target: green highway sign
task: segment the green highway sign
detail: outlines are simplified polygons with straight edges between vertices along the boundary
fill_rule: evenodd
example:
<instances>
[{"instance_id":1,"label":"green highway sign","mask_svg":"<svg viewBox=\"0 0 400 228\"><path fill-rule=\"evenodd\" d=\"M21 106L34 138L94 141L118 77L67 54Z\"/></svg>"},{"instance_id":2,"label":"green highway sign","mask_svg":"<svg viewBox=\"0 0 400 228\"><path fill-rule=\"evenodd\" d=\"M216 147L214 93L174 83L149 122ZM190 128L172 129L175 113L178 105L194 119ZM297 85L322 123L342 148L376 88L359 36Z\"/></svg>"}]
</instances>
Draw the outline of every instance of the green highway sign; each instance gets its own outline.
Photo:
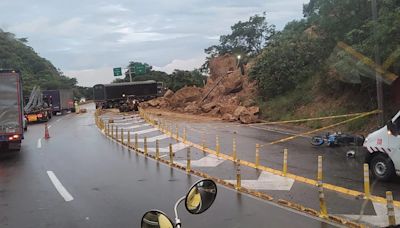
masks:
<instances>
[{"instance_id":1,"label":"green highway sign","mask_svg":"<svg viewBox=\"0 0 400 228\"><path fill-rule=\"evenodd\" d=\"M122 76L122 71L121 67L117 67L119 68L113 68L113 73L115 77L120 76Z\"/></svg>"},{"instance_id":2,"label":"green highway sign","mask_svg":"<svg viewBox=\"0 0 400 228\"><path fill-rule=\"evenodd\" d=\"M134 71L136 75L141 75L146 73L146 69L145 65L137 65L134 67Z\"/></svg>"}]
</instances>

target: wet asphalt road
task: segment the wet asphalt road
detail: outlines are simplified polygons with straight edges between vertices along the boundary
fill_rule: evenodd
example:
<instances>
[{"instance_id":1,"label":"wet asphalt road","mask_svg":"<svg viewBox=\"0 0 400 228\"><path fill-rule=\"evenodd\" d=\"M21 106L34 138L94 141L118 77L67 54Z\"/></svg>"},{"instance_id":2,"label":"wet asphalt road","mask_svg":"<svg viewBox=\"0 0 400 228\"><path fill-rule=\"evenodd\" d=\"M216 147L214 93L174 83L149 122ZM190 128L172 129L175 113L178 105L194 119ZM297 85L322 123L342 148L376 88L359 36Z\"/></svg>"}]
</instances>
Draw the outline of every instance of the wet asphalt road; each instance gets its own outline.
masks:
<instances>
[{"instance_id":1,"label":"wet asphalt road","mask_svg":"<svg viewBox=\"0 0 400 228\"><path fill-rule=\"evenodd\" d=\"M30 125L20 153L14 154L0 154L0 227L129 227L139 227L141 217L145 211L156 208L164 211L173 219L173 205L198 178L173 169L131 152L106 138L100 133L94 123L93 112L81 115L71 114L53 118L49 124L51 138L47 141L43 139L39 140L44 134L43 124ZM183 227L330 227L330 225L314 219L241 194L219 186L217 198L214 205L202 215L194 216L187 213L182 205L179 209ZM72 197L72 201L66 202L57 191L46 172L52 171Z\"/></svg>"},{"instance_id":2,"label":"wet asphalt road","mask_svg":"<svg viewBox=\"0 0 400 228\"><path fill-rule=\"evenodd\" d=\"M254 127L217 121L204 122L198 121L185 121L167 118L175 124L177 123L180 128L180 136L183 132L183 126L187 127L188 140L200 144L204 136L208 147L215 149L215 136L219 135L221 152L230 155L232 150L232 140L234 132L236 132L237 142L237 152L240 159L253 162L255 161L255 144L265 145L260 149L260 164L282 171L283 159L283 149L288 148L288 172L312 179L316 179L317 173L317 158L319 155L323 156L323 168L324 182L346 188L363 192L363 166L367 151L362 147L329 147L325 145L319 147L311 146L309 137L299 137L290 141L273 145L268 145L268 143L294 135L292 131L282 130L275 126L256 126ZM400 179L398 176L389 182L381 182L375 181L371 176L371 192L375 195L385 197L386 191L392 191L395 199L400 201ZM345 153L350 150L354 150L356 154L355 158L348 158ZM201 132L206 130L207 133L203 136Z\"/></svg>"}]
</instances>

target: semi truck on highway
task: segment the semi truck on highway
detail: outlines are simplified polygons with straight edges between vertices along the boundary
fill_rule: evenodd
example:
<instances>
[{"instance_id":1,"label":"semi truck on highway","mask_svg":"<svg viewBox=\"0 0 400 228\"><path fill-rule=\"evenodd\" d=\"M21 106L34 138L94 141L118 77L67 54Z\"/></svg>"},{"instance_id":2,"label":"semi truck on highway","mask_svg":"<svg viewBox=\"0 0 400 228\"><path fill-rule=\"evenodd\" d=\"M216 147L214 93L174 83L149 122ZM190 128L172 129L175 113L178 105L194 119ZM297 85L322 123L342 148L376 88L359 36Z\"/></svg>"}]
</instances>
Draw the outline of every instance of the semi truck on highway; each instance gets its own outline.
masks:
<instances>
[{"instance_id":1,"label":"semi truck on highway","mask_svg":"<svg viewBox=\"0 0 400 228\"><path fill-rule=\"evenodd\" d=\"M363 145L369 152L366 158L366 162L368 163L374 177L378 179L378 180L387 181L396 175L400 177L400 110L392 119L388 121L386 125L378 130L368 135Z\"/></svg>"},{"instance_id":2,"label":"semi truck on highway","mask_svg":"<svg viewBox=\"0 0 400 228\"><path fill-rule=\"evenodd\" d=\"M119 108L119 106L125 102L128 96L133 96L140 101L144 101L152 99L163 95L163 91L164 91L162 82L157 82L153 80L149 80L143 81L120 83L104 84L98 84L93 87L94 100L97 108L99 107L104 108Z\"/></svg>"},{"instance_id":3,"label":"semi truck on highway","mask_svg":"<svg viewBox=\"0 0 400 228\"><path fill-rule=\"evenodd\" d=\"M74 112L74 102L73 91L71 90L62 89L60 90L48 90L42 91L43 97L43 99L47 100L49 103L52 110L52 114L54 115L59 112L60 113L62 113L68 111Z\"/></svg>"},{"instance_id":4,"label":"semi truck on highway","mask_svg":"<svg viewBox=\"0 0 400 228\"><path fill-rule=\"evenodd\" d=\"M3 149L19 150L21 146L21 142L24 137L23 132L27 129L25 119L23 113L23 105L22 82L21 74L17 71L11 70L0 70L0 148Z\"/></svg>"},{"instance_id":5,"label":"semi truck on highway","mask_svg":"<svg viewBox=\"0 0 400 228\"><path fill-rule=\"evenodd\" d=\"M35 86L32 90L29 99L28 99L24 108L24 112L28 122L45 122L50 121L48 120L52 118L52 110L48 99L43 97L42 91L39 87Z\"/></svg>"}]
</instances>

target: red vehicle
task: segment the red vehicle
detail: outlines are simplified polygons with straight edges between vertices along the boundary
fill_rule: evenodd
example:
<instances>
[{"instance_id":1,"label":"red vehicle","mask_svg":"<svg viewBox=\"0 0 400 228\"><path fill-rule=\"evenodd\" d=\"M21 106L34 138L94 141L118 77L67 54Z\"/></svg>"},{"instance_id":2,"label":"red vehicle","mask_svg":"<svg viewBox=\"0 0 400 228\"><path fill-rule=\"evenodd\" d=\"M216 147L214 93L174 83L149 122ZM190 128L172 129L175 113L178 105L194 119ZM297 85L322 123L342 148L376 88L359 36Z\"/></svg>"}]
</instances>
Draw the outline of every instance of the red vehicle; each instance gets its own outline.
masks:
<instances>
[{"instance_id":1,"label":"red vehicle","mask_svg":"<svg viewBox=\"0 0 400 228\"><path fill-rule=\"evenodd\" d=\"M10 70L0 70L0 145L1 151L6 150L19 150L21 146L21 142L24 137L23 133L26 128L26 122L23 116L23 112L22 81L20 73L18 71Z\"/></svg>"}]
</instances>

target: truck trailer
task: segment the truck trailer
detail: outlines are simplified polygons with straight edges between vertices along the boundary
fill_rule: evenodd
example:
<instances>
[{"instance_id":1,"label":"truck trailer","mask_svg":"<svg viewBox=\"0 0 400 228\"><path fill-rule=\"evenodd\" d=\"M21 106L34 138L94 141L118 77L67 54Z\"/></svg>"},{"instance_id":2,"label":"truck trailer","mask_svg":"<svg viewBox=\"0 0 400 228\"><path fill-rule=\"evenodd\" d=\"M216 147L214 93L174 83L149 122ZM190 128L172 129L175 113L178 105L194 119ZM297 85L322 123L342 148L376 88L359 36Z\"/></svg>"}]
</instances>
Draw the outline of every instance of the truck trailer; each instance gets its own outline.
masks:
<instances>
[{"instance_id":1,"label":"truck trailer","mask_svg":"<svg viewBox=\"0 0 400 228\"><path fill-rule=\"evenodd\" d=\"M24 128L26 128L25 118L23 116L23 104L22 83L22 79L19 71L11 70L0 70L0 147L0 151L7 150L19 150L21 146L21 142L24 137Z\"/></svg>"},{"instance_id":2,"label":"truck trailer","mask_svg":"<svg viewBox=\"0 0 400 228\"><path fill-rule=\"evenodd\" d=\"M149 80L145 81L141 81L121 83L103 84L98 84L93 87L94 99L97 107L108 108L118 108L121 104L125 102L128 96L134 96L136 100L142 101L146 101L163 95L163 86L162 82L157 82L153 80Z\"/></svg>"},{"instance_id":3,"label":"truck trailer","mask_svg":"<svg viewBox=\"0 0 400 228\"><path fill-rule=\"evenodd\" d=\"M45 122L49 121L52 117L52 110L50 106L49 101L45 98L43 98L43 95L41 90L38 86L34 86L32 90L31 94L24 108L24 113L29 123L36 122Z\"/></svg>"},{"instance_id":4,"label":"truck trailer","mask_svg":"<svg viewBox=\"0 0 400 228\"><path fill-rule=\"evenodd\" d=\"M42 92L44 101L45 100L47 100L52 110L53 115L54 115L59 112L60 113L62 113L68 111L74 112L74 103L73 94L72 90L45 90L43 91Z\"/></svg>"},{"instance_id":5,"label":"truck trailer","mask_svg":"<svg viewBox=\"0 0 400 228\"><path fill-rule=\"evenodd\" d=\"M99 108L105 108L106 106L106 101L105 88L104 84L97 84L93 86L93 99L95 103L96 107L96 109Z\"/></svg>"}]
</instances>

